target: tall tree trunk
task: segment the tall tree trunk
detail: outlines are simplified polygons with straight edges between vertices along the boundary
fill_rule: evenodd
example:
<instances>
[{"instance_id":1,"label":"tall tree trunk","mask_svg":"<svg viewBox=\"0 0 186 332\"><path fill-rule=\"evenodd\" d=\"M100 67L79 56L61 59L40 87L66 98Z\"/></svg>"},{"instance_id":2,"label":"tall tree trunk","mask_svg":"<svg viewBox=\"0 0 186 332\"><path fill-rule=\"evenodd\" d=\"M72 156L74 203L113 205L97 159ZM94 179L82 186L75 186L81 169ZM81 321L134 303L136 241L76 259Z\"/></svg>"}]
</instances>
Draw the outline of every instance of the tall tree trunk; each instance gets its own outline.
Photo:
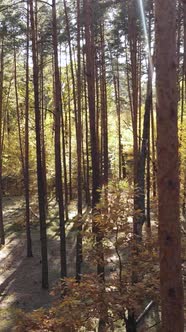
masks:
<instances>
[{"instance_id":1,"label":"tall tree trunk","mask_svg":"<svg viewBox=\"0 0 186 332\"><path fill-rule=\"evenodd\" d=\"M98 140L96 128L96 118L95 95L95 49L94 38L93 15L93 5L91 0L84 0L85 22L85 29L86 51L86 68L88 88L89 119L90 123L91 152L92 166L92 191L93 227L93 231L95 235L97 254L97 274L104 289L104 264L103 241L103 232L96 221L96 219L100 213L96 206L99 202L100 198L101 178L100 176L99 153ZM103 308L103 312L100 316L98 331L103 331L106 327L106 313Z\"/></svg>"},{"instance_id":2,"label":"tall tree trunk","mask_svg":"<svg viewBox=\"0 0 186 332\"><path fill-rule=\"evenodd\" d=\"M81 106L81 93L82 89L81 72L81 63L80 42L80 0L77 0L77 58L78 62L77 75L77 91L78 99L77 106L78 104L77 113L77 150L78 172L78 217L79 215L78 222L78 228L76 254L76 280L80 280L81 269L82 257L82 127Z\"/></svg>"},{"instance_id":3,"label":"tall tree trunk","mask_svg":"<svg viewBox=\"0 0 186 332\"><path fill-rule=\"evenodd\" d=\"M15 95L16 111L17 115L18 133L19 142L20 152L21 165L22 169L22 173L24 176L24 167L25 169L24 163L23 143L22 141L21 128L20 114L19 105L18 91L17 82L17 63L16 52L15 39L14 42L14 79Z\"/></svg>"},{"instance_id":4,"label":"tall tree trunk","mask_svg":"<svg viewBox=\"0 0 186 332\"><path fill-rule=\"evenodd\" d=\"M60 231L60 242L61 274L62 279L67 276L66 252L66 244L65 227L64 214L63 191L62 178L61 155L60 133L61 115L61 85L59 72L58 61L58 55L57 34L57 30L56 7L56 1L54 0L52 2L52 36L54 56L54 60L55 80L54 82L55 86L54 90L55 96L55 164L56 186L56 196L58 203L59 209Z\"/></svg>"},{"instance_id":5,"label":"tall tree trunk","mask_svg":"<svg viewBox=\"0 0 186 332\"><path fill-rule=\"evenodd\" d=\"M0 74L0 244L3 245L5 244L5 235L4 231L3 214L2 197L3 199L2 180L2 167L3 147L3 88L4 68L4 37L2 37L1 49L0 64L1 69Z\"/></svg>"},{"instance_id":6,"label":"tall tree trunk","mask_svg":"<svg viewBox=\"0 0 186 332\"><path fill-rule=\"evenodd\" d=\"M84 90L84 99L85 117L85 133L86 151L86 190L86 202L89 207L91 205L90 192L90 177L89 156L89 123L88 114L87 89L86 71L85 56L84 54L83 59L83 64L84 78L84 82L83 86Z\"/></svg>"},{"instance_id":7,"label":"tall tree trunk","mask_svg":"<svg viewBox=\"0 0 186 332\"><path fill-rule=\"evenodd\" d=\"M119 66L118 55L116 58L117 63L116 64L116 74L115 71L114 64L112 56L112 52L110 52L112 69L113 80L115 99L116 110L118 121L118 173L120 181L122 178L122 167L123 163L122 158L123 154L121 140L121 112L120 93L120 79Z\"/></svg>"},{"instance_id":8,"label":"tall tree trunk","mask_svg":"<svg viewBox=\"0 0 186 332\"><path fill-rule=\"evenodd\" d=\"M86 50L86 70L88 86L88 93L89 115L90 126L91 144L92 170L92 206L94 209L100 198L99 188L100 190L100 181L99 162L99 158L98 139L96 133L96 118L95 95L95 74L94 59L95 55L94 38L92 30L93 30L91 16L92 18L92 10L90 0L84 0L85 16L85 28Z\"/></svg>"},{"instance_id":9,"label":"tall tree trunk","mask_svg":"<svg viewBox=\"0 0 186 332\"><path fill-rule=\"evenodd\" d=\"M66 152L65 135L64 119L64 115L62 109L62 101L60 97L60 101L61 107L60 105L61 113L61 118L62 136L62 159L63 163L64 177L64 190L65 204L65 208L64 206L66 221L68 220L68 190L67 177L67 173L66 156Z\"/></svg>"},{"instance_id":10,"label":"tall tree trunk","mask_svg":"<svg viewBox=\"0 0 186 332\"><path fill-rule=\"evenodd\" d=\"M181 265L181 237L179 217L179 195L180 191L179 184L179 169L178 146L177 109L177 96L176 53L176 0L155 0L156 26L156 77L157 99L157 130L158 134L157 143L158 167L159 221L160 259L160 286L162 322L162 332L177 331L184 332L183 287Z\"/></svg>"},{"instance_id":11,"label":"tall tree trunk","mask_svg":"<svg viewBox=\"0 0 186 332\"><path fill-rule=\"evenodd\" d=\"M26 94L25 99L26 99L25 122L25 152L24 154L23 143L23 139L21 133L21 123L20 118L19 101L18 97L17 74L17 65L16 50L15 39L14 42L14 82L15 90L16 108L18 128L19 143L20 149L21 164L24 183L25 196L26 214L26 225L27 247L27 257L32 257L32 244L31 239L30 222L29 199L29 143L29 131L28 127L29 113L29 77L28 56L29 40L27 36L27 48L26 71ZM29 16L29 10L27 15ZM29 20L29 17L26 19Z\"/></svg>"},{"instance_id":12,"label":"tall tree trunk","mask_svg":"<svg viewBox=\"0 0 186 332\"><path fill-rule=\"evenodd\" d=\"M131 0L129 3L128 7L129 23L129 41L130 49L131 71L131 75L132 97L132 110L133 138L133 143L134 165L134 186L138 185L137 184L137 181L136 176L137 178L138 150L138 73L137 52L138 48L137 47L137 4L136 0ZM134 222L135 223L135 219Z\"/></svg>"},{"instance_id":13,"label":"tall tree trunk","mask_svg":"<svg viewBox=\"0 0 186 332\"><path fill-rule=\"evenodd\" d=\"M101 103L102 121L101 125L102 125L102 164L103 166L102 183L105 186L109 185L108 184L108 126L107 105L107 94L106 77L105 56L105 37L104 24L102 23L100 27L100 31L101 37L100 35L101 41L101 70L100 81L101 99Z\"/></svg>"},{"instance_id":14,"label":"tall tree trunk","mask_svg":"<svg viewBox=\"0 0 186 332\"><path fill-rule=\"evenodd\" d=\"M151 130L152 146L152 181L153 193L153 197L156 197L157 192L156 188L157 184L156 186L157 179L156 174L156 156L155 139L155 132L154 119L153 104L152 102L151 115Z\"/></svg>"},{"instance_id":15,"label":"tall tree trunk","mask_svg":"<svg viewBox=\"0 0 186 332\"><path fill-rule=\"evenodd\" d=\"M41 118L41 144L42 154L43 168L44 182L45 200L46 216L48 212L47 187L47 178L46 155L45 136L45 119L44 100L44 71L43 54L43 50L41 45L40 54L40 95L40 100Z\"/></svg>"},{"instance_id":16,"label":"tall tree trunk","mask_svg":"<svg viewBox=\"0 0 186 332\"><path fill-rule=\"evenodd\" d=\"M27 247L27 257L32 257L32 242L31 238L30 221L30 203L29 182L29 18L29 5L27 2L27 32L26 53L26 84L25 105L25 157L24 155L25 161L24 178L25 194L25 198L26 208L25 212L26 218L26 227Z\"/></svg>"},{"instance_id":17,"label":"tall tree trunk","mask_svg":"<svg viewBox=\"0 0 186 332\"><path fill-rule=\"evenodd\" d=\"M138 139L139 151L141 147L141 123L142 113L141 115L142 107L142 84L141 80L142 72L142 46L140 41L139 43L139 52L138 56L139 60L138 59L139 63L139 77L138 82L139 88L138 86L139 92L139 113L138 120L139 124L138 137L139 135Z\"/></svg>"},{"instance_id":18,"label":"tall tree trunk","mask_svg":"<svg viewBox=\"0 0 186 332\"><path fill-rule=\"evenodd\" d=\"M41 145L41 116L39 104L39 85L38 74L39 72L37 56L37 49L35 31L35 26L34 11L33 0L30 0L30 17L31 25L32 47L33 69L34 98L35 118L36 142L37 167L38 196L39 204L40 235L41 245L42 271L42 287L47 290L48 286L48 256L46 224L45 198L44 182L43 171L42 154Z\"/></svg>"},{"instance_id":19,"label":"tall tree trunk","mask_svg":"<svg viewBox=\"0 0 186 332\"><path fill-rule=\"evenodd\" d=\"M149 63L148 75L147 90L147 92L145 104L145 111L144 116L143 131L141 148L138 159L137 168L136 184L137 184L135 199L135 210L139 211L141 212L137 214L135 218L134 230L134 234L141 238L142 234L142 227L145 221L145 167L149 142L150 120L150 113L152 105L152 78L151 67Z\"/></svg>"},{"instance_id":20,"label":"tall tree trunk","mask_svg":"<svg viewBox=\"0 0 186 332\"><path fill-rule=\"evenodd\" d=\"M68 100L68 124L69 138L68 142L69 150L69 166L68 170L69 174L69 199L72 200L72 126L71 111L70 94L70 86L68 64L66 64L66 76L67 82Z\"/></svg>"}]
</instances>

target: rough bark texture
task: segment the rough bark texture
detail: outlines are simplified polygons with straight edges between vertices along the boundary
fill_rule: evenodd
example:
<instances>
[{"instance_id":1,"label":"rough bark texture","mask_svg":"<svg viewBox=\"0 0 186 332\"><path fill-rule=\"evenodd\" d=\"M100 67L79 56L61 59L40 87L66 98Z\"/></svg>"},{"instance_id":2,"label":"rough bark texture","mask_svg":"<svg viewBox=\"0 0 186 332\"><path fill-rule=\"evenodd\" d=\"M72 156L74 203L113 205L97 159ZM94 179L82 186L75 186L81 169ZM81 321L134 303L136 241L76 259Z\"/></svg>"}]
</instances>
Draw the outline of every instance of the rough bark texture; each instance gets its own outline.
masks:
<instances>
[{"instance_id":1,"label":"rough bark texture","mask_svg":"<svg viewBox=\"0 0 186 332\"><path fill-rule=\"evenodd\" d=\"M162 332L184 331L183 298L183 289L181 267L181 240L179 218L179 188L178 155L177 107L177 97L176 56L176 0L155 0L156 10L156 56L157 74L156 78L157 90L157 124L158 138L157 142L158 162L158 182L159 204L159 229L160 251L160 287L162 318Z\"/></svg>"}]
</instances>

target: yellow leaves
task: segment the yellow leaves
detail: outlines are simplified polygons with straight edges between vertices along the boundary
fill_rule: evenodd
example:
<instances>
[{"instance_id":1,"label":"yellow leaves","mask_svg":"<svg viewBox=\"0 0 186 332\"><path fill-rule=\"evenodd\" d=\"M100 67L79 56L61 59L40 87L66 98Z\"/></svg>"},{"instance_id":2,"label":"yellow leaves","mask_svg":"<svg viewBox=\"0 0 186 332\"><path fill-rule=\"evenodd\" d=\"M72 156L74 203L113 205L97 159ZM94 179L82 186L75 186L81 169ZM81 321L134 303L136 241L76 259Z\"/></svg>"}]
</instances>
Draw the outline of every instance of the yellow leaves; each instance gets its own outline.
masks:
<instances>
[{"instance_id":1,"label":"yellow leaves","mask_svg":"<svg viewBox=\"0 0 186 332\"><path fill-rule=\"evenodd\" d=\"M103 200L93 219L100 232L104 232L104 238L98 245L95 234L92 231L92 220L87 217L83 224L83 253L84 263L87 264L89 270L95 268L98 262L104 265L106 273L105 278L105 284L100 283L96 274L90 273L82 276L81 282L78 284L74 278L69 278L59 281L52 293L57 299L48 311L37 311L30 315L24 315L22 329L18 331L23 332L26 325L27 331L45 331L49 332L53 331L58 332L67 330L78 331L90 331L95 330L95 326L101 315L104 308L108 313L108 324L112 325L116 321L120 319L128 308L132 308L138 311L139 307L147 298L154 299L158 299L159 285L158 248L157 231L157 227L153 225L153 237L144 232L143 241L137 242L133 236L133 228L132 219L133 207L131 202L132 198L131 195L123 194L120 188L118 194L113 190L112 194L108 192L108 205L104 205L105 201ZM78 217L74 222L78 224Z\"/></svg>"}]
</instances>

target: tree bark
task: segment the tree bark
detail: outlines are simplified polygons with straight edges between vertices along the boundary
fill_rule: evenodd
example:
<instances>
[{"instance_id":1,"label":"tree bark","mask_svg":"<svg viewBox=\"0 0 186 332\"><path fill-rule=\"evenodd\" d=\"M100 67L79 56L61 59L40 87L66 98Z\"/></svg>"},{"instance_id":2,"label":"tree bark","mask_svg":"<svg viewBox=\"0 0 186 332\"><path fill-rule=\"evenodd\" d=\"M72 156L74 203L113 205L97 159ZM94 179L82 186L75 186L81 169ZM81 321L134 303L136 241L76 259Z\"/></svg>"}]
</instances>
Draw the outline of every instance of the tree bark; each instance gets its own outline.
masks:
<instances>
[{"instance_id":1,"label":"tree bark","mask_svg":"<svg viewBox=\"0 0 186 332\"><path fill-rule=\"evenodd\" d=\"M176 0L155 0L156 30L156 76L157 98L157 130L158 134L157 141L158 168L159 220L160 261L160 288L161 302L162 324L162 332L184 331L183 291L181 264L181 238L179 216L179 195L180 191L179 180L178 136L177 117L177 101L178 97L176 67L177 60L176 49Z\"/></svg>"},{"instance_id":2,"label":"tree bark","mask_svg":"<svg viewBox=\"0 0 186 332\"><path fill-rule=\"evenodd\" d=\"M29 18L29 5L27 2L27 35L26 56L26 84L25 105L25 157L24 155L25 161L24 177L25 193L25 200L26 208L25 212L26 220L26 226L27 246L27 257L32 257L32 242L31 238L30 221L30 202L29 181Z\"/></svg>"},{"instance_id":3,"label":"tree bark","mask_svg":"<svg viewBox=\"0 0 186 332\"><path fill-rule=\"evenodd\" d=\"M0 74L0 244L3 245L5 244L5 235L4 231L3 214L2 197L3 199L2 180L2 167L3 147L3 103L3 88L4 68L4 37L2 37L1 49L0 64L1 69Z\"/></svg>"},{"instance_id":4,"label":"tree bark","mask_svg":"<svg viewBox=\"0 0 186 332\"><path fill-rule=\"evenodd\" d=\"M58 55L57 34L57 30L56 7L56 1L54 0L52 2L52 25L53 31L52 36L54 56L54 62L55 78L54 82L55 86L54 90L55 98L55 165L56 187L56 198L58 202L59 209L60 231L60 247L61 269L61 277L63 278L67 276L66 252L66 243L65 228L64 213L63 192L62 177L61 154L60 134L61 114L61 85L59 72L58 61Z\"/></svg>"},{"instance_id":5,"label":"tree bark","mask_svg":"<svg viewBox=\"0 0 186 332\"><path fill-rule=\"evenodd\" d=\"M81 76L81 63L80 34L81 30L80 29L80 0L77 0L77 59L78 63L77 72L77 93L78 97L77 104L77 150L78 172L78 224L78 228L76 252L76 280L80 280L81 271L82 255L82 121L81 98L82 85Z\"/></svg>"},{"instance_id":6,"label":"tree bark","mask_svg":"<svg viewBox=\"0 0 186 332\"><path fill-rule=\"evenodd\" d=\"M45 199L44 195L45 195L44 185L43 168L42 158L41 141L41 117L39 103L39 84L38 77L39 69L38 67L37 50L35 24L33 0L30 0L30 16L31 26L32 46L33 68L33 73L34 95L35 121L36 139L36 145L37 167L37 173L38 191L39 209L40 231L41 248L42 268L42 288L47 289L48 287L48 256L47 241L46 222Z\"/></svg>"}]
</instances>

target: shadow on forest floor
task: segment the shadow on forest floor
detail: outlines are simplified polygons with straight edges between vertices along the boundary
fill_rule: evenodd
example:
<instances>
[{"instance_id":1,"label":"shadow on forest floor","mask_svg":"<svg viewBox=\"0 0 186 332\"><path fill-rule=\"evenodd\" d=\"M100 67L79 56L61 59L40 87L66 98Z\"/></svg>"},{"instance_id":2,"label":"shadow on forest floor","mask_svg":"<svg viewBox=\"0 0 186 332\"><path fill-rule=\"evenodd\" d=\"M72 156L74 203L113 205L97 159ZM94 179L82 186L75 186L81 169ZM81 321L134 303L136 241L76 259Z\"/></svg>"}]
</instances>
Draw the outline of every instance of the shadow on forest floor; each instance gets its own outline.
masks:
<instances>
[{"instance_id":1,"label":"shadow on forest floor","mask_svg":"<svg viewBox=\"0 0 186 332\"><path fill-rule=\"evenodd\" d=\"M48 249L49 281L50 287L49 291L41 289L41 266L40 243L39 227L33 227L32 234L33 258L26 258L26 241L25 232L19 230L21 229L18 220L23 217L24 211L17 201L12 200L12 205L10 198L4 202L4 215L6 234L6 245L0 249L0 332L11 331L13 326L17 309L23 309L28 311L42 307L48 307L54 298L50 294L51 288L60 277L60 244L57 236L48 237ZM70 231L68 232L67 239L67 249L68 255L67 259L68 269L68 276L74 276L75 270L75 233Z\"/></svg>"}]
</instances>

